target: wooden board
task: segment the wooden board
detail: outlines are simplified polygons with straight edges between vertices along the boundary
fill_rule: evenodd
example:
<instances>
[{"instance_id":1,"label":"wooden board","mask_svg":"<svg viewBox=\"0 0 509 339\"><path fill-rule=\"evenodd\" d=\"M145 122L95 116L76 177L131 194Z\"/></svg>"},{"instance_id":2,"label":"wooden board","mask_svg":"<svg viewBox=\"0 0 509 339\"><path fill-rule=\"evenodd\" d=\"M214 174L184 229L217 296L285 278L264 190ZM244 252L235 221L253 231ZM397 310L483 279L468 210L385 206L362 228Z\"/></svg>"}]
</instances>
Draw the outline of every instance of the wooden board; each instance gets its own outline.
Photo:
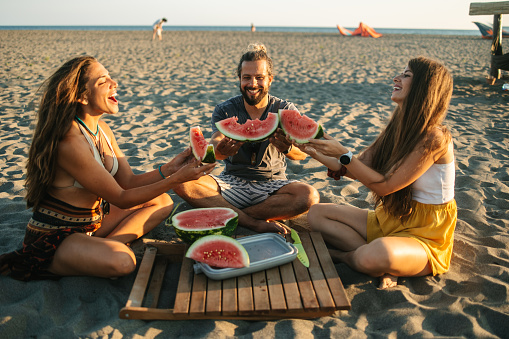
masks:
<instances>
[{"instance_id":1,"label":"wooden board","mask_svg":"<svg viewBox=\"0 0 509 339\"><path fill-rule=\"evenodd\" d=\"M492 15L505 14L509 14L509 1L504 1L500 2L486 2L470 3L469 15Z\"/></svg>"},{"instance_id":2,"label":"wooden board","mask_svg":"<svg viewBox=\"0 0 509 339\"><path fill-rule=\"evenodd\" d=\"M304 267L298 259L290 263L262 271L224 280L215 280L207 278L205 274L195 274L193 268L194 261L184 257L186 246L182 244L148 243L131 292L126 304L119 312L120 319L161 319L165 320L218 319L271 320L289 318L311 319L334 314L337 310L349 310L351 306L331 258L320 233L311 233L301 233L301 239L310 262L309 268ZM170 265L180 265L180 274L173 305L166 307L161 305L160 299L161 291L166 291L164 277Z\"/></svg>"}]
</instances>

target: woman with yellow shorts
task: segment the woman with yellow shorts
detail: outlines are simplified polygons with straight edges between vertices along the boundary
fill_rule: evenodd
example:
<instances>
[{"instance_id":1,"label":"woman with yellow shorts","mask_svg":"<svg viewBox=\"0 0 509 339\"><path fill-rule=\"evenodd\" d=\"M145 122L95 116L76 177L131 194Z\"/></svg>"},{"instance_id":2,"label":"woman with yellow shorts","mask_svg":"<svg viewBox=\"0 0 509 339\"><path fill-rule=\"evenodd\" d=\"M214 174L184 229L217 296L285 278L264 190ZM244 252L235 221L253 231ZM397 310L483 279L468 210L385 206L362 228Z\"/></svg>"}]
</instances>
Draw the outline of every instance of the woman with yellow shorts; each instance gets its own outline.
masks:
<instances>
[{"instance_id":1,"label":"woman with yellow shorts","mask_svg":"<svg viewBox=\"0 0 509 339\"><path fill-rule=\"evenodd\" d=\"M391 98L397 105L388 124L373 143L357 157L339 142L326 134L323 140L313 140L298 147L328 167L330 176L338 180L342 175L357 180L370 189L375 201L375 211L368 211L353 206L330 204L317 204L311 207L307 217L311 228L322 233L326 241L338 250L331 250L332 259L345 263L357 271L381 278L380 289L397 285L397 277L433 275L444 273L449 269L453 246L453 239L457 216L457 210L454 194L455 171L452 135L443 124L453 90L452 76L442 63L423 57L418 57L410 60L403 73L395 77Z\"/></svg>"}]
</instances>

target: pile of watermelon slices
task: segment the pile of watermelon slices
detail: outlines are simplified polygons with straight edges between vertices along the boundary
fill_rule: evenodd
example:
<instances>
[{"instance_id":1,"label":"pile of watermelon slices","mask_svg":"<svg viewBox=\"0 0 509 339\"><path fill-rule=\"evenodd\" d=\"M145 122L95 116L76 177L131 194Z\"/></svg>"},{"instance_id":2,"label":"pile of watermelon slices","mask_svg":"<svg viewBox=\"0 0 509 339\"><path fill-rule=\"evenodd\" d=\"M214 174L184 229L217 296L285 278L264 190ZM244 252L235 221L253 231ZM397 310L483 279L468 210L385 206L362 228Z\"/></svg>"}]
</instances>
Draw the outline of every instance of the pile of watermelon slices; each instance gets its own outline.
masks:
<instances>
[{"instance_id":1,"label":"pile of watermelon slices","mask_svg":"<svg viewBox=\"0 0 509 339\"><path fill-rule=\"evenodd\" d=\"M165 224L168 226L173 226L177 235L190 246L186 253L186 257L207 264L212 267L225 268L237 268L249 266L249 257L247 252L243 246L236 240L230 237L235 231L238 224L238 214L230 208L214 207L209 208L199 208L183 211L169 217Z\"/></svg>"}]
</instances>

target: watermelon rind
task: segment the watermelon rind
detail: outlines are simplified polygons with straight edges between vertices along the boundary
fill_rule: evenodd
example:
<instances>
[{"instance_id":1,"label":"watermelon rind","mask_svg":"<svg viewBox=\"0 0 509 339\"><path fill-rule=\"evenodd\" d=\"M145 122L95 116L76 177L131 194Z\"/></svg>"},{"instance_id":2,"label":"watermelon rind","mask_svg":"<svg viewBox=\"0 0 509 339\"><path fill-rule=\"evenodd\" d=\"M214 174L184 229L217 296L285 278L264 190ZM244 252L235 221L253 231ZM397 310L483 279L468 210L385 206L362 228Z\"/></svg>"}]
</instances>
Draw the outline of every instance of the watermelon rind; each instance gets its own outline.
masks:
<instances>
[{"instance_id":1,"label":"watermelon rind","mask_svg":"<svg viewBox=\"0 0 509 339\"><path fill-rule=\"evenodd\" d=\"M186 243L191 244L202 237L209 235L220 235L231 236L236 230L238 223L238 214L233 210L229 208L219 207L212 207L208 208L199 208L183 211L175 214L166 220L166 225L174 228L176 235ZM206 210L223 210L225 214L231 216L230 218L225 218L222 224L211 226L207 226L205 225L201 227L198 225L192 228L182 225L179 221L179 216L185 213L199 213Z\"/></svg>"},{"instance_id":2,"label":"watermelon rind","mask_svg":"<svg viewBox=\"0 0 509 339\"><path fill-rule=\"evenodd\" d=\"M212 163L216 162L214 147L212 144L209 144L205 155L201 161L203 163Z\"/></svg>"},{"instance_id":3,"label":"watermelon rind","mask_svg":"<svg viewBox=\"0 0 509 339\"><path fill-rule=\"evenodd\" d=\"M194 260L211 266L225 268L237 268L248 267L250 263L248 252L246 250L243 245L236 240L228 236L220 235L208 235L196 240L188 249L185 256ZM234 247L233 251L224 250L229 247Z\"/></svg>"},{"instance_id":4,"label":"watermelon rind","mask_svg":"<svg viewBox=\"0 0 509 339\"><path fill-rule=\"evenodd\" d=\"M317 133L314 138L315 139L319 139L323 137L324 136L324 132L322 127L321 124L319 124Z\"/></svg>"},{"instance_id":5,"label":"watermelon rind","mask_svg":"<svg viewBox=\"0 0 509 339\"><path fill-rule=\"evenodd\" d=\"M216 122L215 124L217 128L221 133L227 137L237 141L256 142L260 142L265 140L271 136L279 126L279 118L277 113L269 113L266 119L262 120L262 122L267 123L272 122L272 125L267 125L266 131L262 134L256 137L250 137L246 135L227 129L221 122L227 119ZM249 119L241 126L246 126L251 123L260 119L251 120ZM233 118L227 118L237 120Z\"/></svg>"},{"instance_id":6,"label":"watermelon rind","mask_svg":"<svg viewBox=\"0 0 509 339\"><path fill-rule=\"evenodd\" d=\"M302 139L291 135L291 134L284 125L282 121L282 113L285 109L279 109L278 113L279 117L279 123L280 127L283 131L290 139L300 144L309 143L309 139L318 139L323 137L324 133L323 129L321 125L322 124L317 123L317 129L313 136L309 138Z\"/></svg>"}]
</instances>

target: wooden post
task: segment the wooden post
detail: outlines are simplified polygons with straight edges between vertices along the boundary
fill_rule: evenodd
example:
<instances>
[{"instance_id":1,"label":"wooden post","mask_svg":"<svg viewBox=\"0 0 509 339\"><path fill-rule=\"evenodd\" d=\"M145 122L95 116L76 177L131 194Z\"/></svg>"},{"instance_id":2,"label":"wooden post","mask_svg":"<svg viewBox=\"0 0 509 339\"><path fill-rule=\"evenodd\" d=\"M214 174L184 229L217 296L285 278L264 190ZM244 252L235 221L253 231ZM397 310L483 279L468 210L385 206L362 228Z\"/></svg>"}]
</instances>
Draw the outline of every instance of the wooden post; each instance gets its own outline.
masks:
<instances>
[{"instance_id":1,"label":"wooden post","mask_svg":"<svg viewBox=\"0 0 509 339\"><path fill-rule=\"evenodd\" d=\"M493 31L493 39L491 49L491 56L498 55L503 55L502 46L502 22L500 13L495 15L494 14ZM493 61L493 57L492 56L491 66L491 70L490 75L496 79L499 79L501 75L501 71L496 66Z\"/></svg>"},{"instance_id":2,"label":"wooden post","mask_svg":"<svg viewBox=\"0 0 509 339\"><path fill-rule=\"evenodd\" d=\"M471 3L470 6L469 15L494 15L493 32L493 40L491 50L491 66L490 75L487 83L494 84L496 79L500 79L501 71L495 65L493 61L493 55L502 55L502 23L501 14L509 14L509 1L498 1L496 2L487 2Z\"/></svg>"}]
</instances>

